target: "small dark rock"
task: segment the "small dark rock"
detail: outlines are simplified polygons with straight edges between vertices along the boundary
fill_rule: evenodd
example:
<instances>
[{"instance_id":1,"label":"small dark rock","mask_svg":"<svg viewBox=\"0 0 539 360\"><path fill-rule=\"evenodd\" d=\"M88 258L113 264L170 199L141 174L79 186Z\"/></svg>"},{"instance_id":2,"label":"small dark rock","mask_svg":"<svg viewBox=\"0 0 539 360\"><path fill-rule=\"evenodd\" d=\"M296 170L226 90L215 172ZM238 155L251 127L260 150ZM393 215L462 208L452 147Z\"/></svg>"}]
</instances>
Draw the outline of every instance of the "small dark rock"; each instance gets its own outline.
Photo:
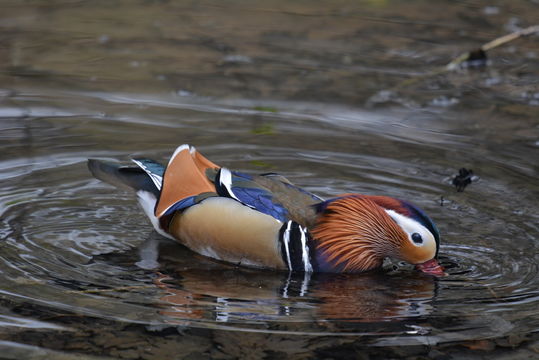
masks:
<instances>
[{"instance_id":1,"label":"small dark rock","mask_svg":"<svg viewBox=\"0 0 539 360\"><path fill-rule=\"evenodd\" d=\"M482 67L486 65L487 63L487 55L486 53L483 49L479 48L469 52L467 58L463 64L463 66L468 67Z\"/></svg>"},{"instance_id":2,"label":"small dark rock","mask_svg":"<svg viewBox=\"0 0 539 360\"><path fill-rule=\"evenodd\" d=\"M471 169L461 168L458 175L453 178L452 183L457 189L458 192L462 192L467 185L471 184L471 183L474 178L474 175L472 170Z\"/></svg>"}]
</instances>

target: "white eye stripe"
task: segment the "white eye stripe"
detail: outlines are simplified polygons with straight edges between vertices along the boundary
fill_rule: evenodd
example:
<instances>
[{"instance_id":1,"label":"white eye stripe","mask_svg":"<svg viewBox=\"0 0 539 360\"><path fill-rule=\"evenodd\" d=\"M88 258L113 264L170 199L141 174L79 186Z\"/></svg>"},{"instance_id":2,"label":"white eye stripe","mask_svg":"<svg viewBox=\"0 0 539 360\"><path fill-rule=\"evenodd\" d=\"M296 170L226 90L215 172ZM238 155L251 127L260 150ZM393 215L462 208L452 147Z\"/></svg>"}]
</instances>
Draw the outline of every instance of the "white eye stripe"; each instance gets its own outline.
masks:
<instances>
[{"instance_id":1,"label":"white eye stripe","mask_svg":"<svg viewBox=\"0 0 539 360\"><path fill-rule=\"evenodd\" d=\"M435 241L434 237L430 231L424 226L422 224L415 220L405 216L398 213L393 210L389 210L385 209L386 213L406 232L411 243L419 247ZM415 232L420 235L423 241L421 242L417 242L413 241L412 236Z\"/></svg>"}]
</instances>

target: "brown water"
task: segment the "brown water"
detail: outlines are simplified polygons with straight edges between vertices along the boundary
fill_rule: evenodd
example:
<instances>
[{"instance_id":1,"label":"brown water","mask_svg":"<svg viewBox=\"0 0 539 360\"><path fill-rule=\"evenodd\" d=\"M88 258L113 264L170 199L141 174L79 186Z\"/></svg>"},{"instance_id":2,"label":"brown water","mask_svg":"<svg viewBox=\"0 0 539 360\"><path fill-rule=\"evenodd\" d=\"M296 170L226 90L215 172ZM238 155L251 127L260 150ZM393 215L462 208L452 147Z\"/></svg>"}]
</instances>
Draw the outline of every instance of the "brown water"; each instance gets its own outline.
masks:
<instances>
[{"instance_id":1,"label":"brown water","mask_svg":"<svg viewBox=\"0 0 539 360\"><path fill-rule=\"evenodd\" d=\"M257 5L247 1L195 2L140 1L110 4L104 1L1 2L0 20L0 346L3 359L107 357L142 359L202 358L348 358L352 357L439 358L532 358L539 355L539 213L538 209L539 109L539 37L518 40L490 52L488 66L428 76L462 52L522 27L539 24L539 5L533 1L408 2L366 1L267 2ZM360 275L295 275L236 268L202 258L156 234L129 193L119 191L92 178L85 167L87 157L126 161L133 155L165 161L178 144L191 143L216 163L249 173L278 171L299 185L324 197L350 191L406 198L423 207L436 222L442 234L441 260L450 275L439 280L416 272L404 264L387 262L385 271ZM462 166L473 169L480 179L458 194L450 181Z\"/></svg>"}]
</instances>

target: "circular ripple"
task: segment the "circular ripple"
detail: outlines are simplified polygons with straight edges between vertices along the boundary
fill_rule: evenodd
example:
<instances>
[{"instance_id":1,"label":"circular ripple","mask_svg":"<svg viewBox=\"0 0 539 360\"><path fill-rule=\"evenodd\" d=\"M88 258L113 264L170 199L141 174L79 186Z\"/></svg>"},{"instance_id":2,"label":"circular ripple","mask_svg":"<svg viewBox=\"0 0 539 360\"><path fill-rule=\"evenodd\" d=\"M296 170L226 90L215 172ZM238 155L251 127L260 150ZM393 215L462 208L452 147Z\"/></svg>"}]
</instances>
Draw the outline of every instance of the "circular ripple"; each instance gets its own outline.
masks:
<instances>
[{"instance_id":1,"label":"circular ripple","mask_svg":"<svg viewBox=\"0 0 539 360\"><path fill-rule=\"evenodd\" d=\"M118 115L113 119L88 118L88 129L97 120L107 146L117 141L119 130L132 136L133 144L119 143L114 151L93 150L90 154L80 148L80 135L89 131L78 128L81 119L41 121L35 132L45 127L50 138L34 148L50 151L52 144L67 142L67 148L54 148L57 154L2 162L3 177L18 181L16 185L3 185L0 197L1 217L0 269L4 296L102 318L116 319L156 326L194 326L264 332L334 335L363 335L377 345L398 344L422 344L499 336L516 331L524 332L539 328L539 321L536 310L538 301L537 235L534 199L507 181L494 178L473 185L463 193L453 193L447 180L455 164L444 160L439 145L413 143L414 130L408 129L404 140L354 121L359 115L351 111L346 121L328 109L322 116L305 116L292 107L289 112L265 114L226 106L174 107L174 116L163 122L132 121L113 105L98 103ZM327 197L350 191L386 195L412 200L436 220L443 237L440 258L449 275L439 279L416 272L409 266L398 266L392 271L353 275L294 275L238 268L204 259L171 242L161 244L159 259L151 258L161 242L129 193L123 193L90 178L85 163L86 156L124 158L137 145L145 156L169 154L178 138L177 126L185 138L200 140L209 157L232 168L254 172L280 171L305 188ZM150 102L152 115L169 114L173 106ZM280 136L252 138L261 124ZM188 121L177 125L177 113L188 110ZM158 265L158 269L136 267L136 263ZM223 144L221 128L231 135ZM217 127L208 132L213 116ZM252 132L245 131L245 124L252 124ZM68 127L74 136L65 135ZM121 119L121 127L112 120Z\"/></svg>"},{"instance_id":2,"label":"circular ripple","mask_svg":"<svg viewBox=\"0 0 539 360\"><path fill-rule=\"evenodd\" d=\"M472 298L463 298L464 302L487 302L503 304L504 308L512 304L517 305L525 301L539 301L539 293L536 289L536 282L539 275L539 266L534 256L526 256L520 253L514 253L486 247L463 245L445 245L440 261L450 275L447 279L443 279L442 283L454 287L465 286L468 292L473 291L481 293L483 295L476 295Z\"/></svg>"}]
</instances>

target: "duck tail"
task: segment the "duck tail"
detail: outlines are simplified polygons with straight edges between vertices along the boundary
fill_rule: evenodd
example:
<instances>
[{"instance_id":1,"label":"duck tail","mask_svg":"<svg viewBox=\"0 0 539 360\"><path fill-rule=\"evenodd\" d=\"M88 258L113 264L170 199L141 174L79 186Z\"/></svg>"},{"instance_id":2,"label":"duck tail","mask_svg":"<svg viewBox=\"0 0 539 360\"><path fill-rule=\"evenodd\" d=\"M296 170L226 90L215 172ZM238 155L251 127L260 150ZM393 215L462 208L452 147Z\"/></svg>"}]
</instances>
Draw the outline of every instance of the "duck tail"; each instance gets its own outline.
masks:
<instances>
[{"instance_id":1,"label":"duck tail","mask_svg":"<svg viewBox=\"0 0 539 360\"><path fill-rule=\"evenodd\" d=\"M98 179L119 188L138 191L144 191L152 193L155 197L159 197L161 186L163 166L150 160L134 159L133 161L139 166L121 166L116 164L93 159L88 159L88 167L93 176ZM147 164L151 164L158 171L153 172L148 169Z\"/></svg>"}]
</instances>

